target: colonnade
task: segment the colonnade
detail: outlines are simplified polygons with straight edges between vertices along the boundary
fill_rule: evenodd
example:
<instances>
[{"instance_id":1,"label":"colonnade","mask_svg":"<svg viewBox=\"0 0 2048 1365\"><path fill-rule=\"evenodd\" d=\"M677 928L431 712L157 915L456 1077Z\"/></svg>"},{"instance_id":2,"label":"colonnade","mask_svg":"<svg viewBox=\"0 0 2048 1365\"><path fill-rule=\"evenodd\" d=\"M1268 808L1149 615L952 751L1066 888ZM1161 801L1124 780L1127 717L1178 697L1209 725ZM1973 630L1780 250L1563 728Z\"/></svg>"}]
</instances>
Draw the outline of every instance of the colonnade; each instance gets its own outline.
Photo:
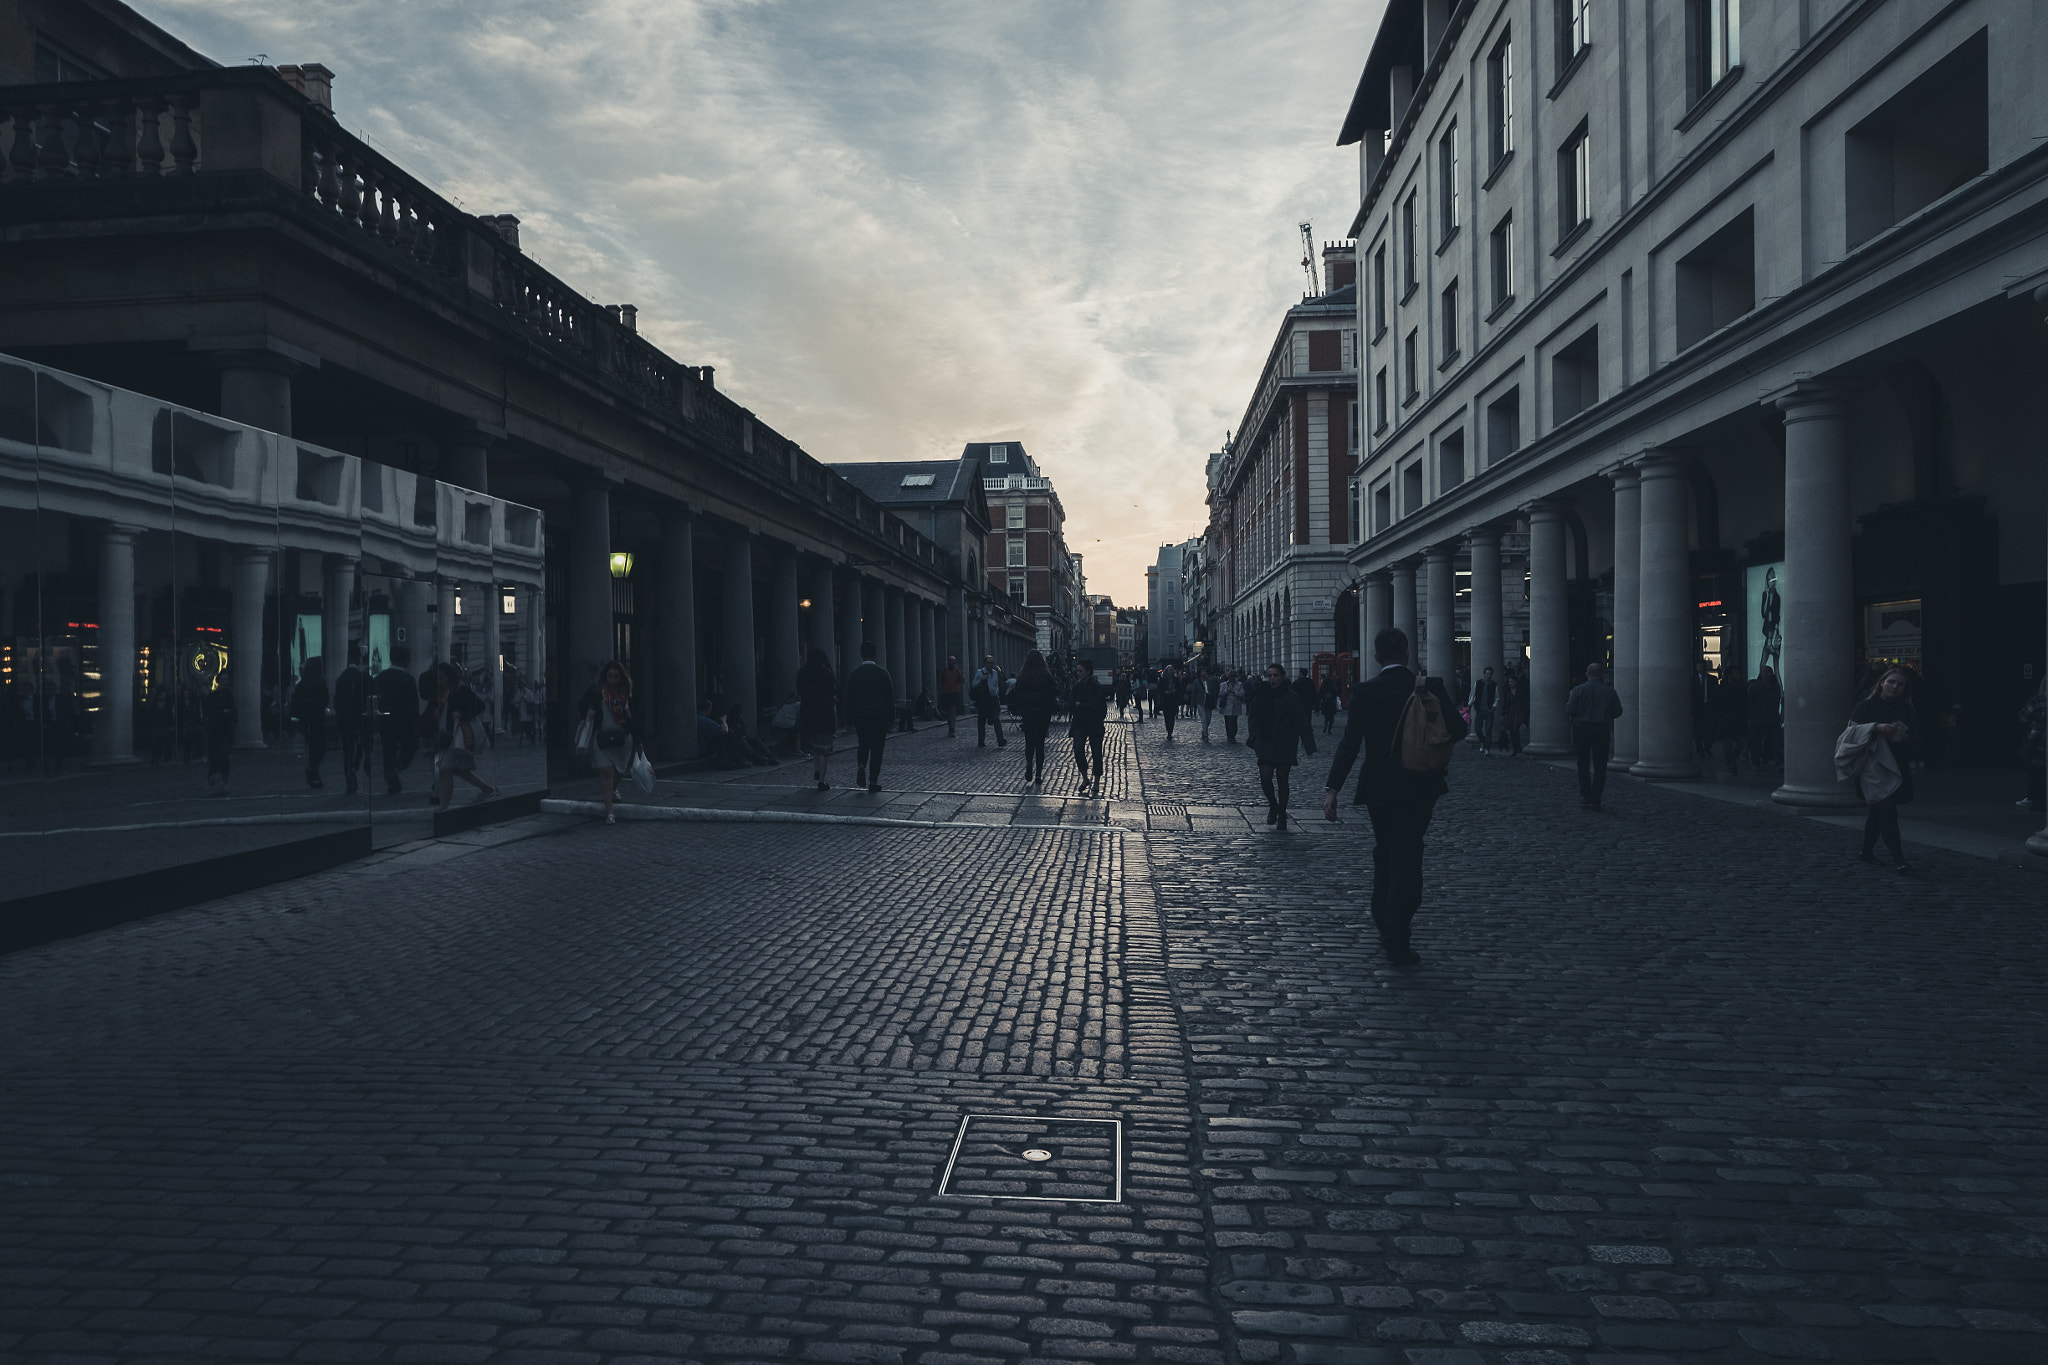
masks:
<instances>
[{"instance_id":1,"label":"colonnade","mask_svg":"<svg viewBox=\"0 0 2048 1365\"><path fill-rule=\"evenodd\" d=\"M1776 399L1786 430L1786 513L1783 597L1783 780L1772 799L1794 807L1829 808L1860 805L1853 788L1835 778L1833 752L1852 689L1855 636L1847 401L1840 391L1803 384ZM1623 703L1612 746L1615 766L1653 780L1696 777L1690 691L1698 654L1691 572L1690 456L1680 449L1649 449L1630 455L1604 476L1612 501L1615 551L1611 680ZM1360 607L1364 647L1389 623L1423 644L1426 672L1448 678L1454 669L1456 555L1469 554L1473 584L1470 602L1471 669L1503 668L1499 524L1490 522L1365 575ZM1572 751L1564 704L1571 685L1566 521L1572 507L1563 494L1534 500L1518 510L1528 527L1530 753L1555 756ZM1425 568L1423 601L1417 606L1417 565Z\"/></svg>"}]
</instances>

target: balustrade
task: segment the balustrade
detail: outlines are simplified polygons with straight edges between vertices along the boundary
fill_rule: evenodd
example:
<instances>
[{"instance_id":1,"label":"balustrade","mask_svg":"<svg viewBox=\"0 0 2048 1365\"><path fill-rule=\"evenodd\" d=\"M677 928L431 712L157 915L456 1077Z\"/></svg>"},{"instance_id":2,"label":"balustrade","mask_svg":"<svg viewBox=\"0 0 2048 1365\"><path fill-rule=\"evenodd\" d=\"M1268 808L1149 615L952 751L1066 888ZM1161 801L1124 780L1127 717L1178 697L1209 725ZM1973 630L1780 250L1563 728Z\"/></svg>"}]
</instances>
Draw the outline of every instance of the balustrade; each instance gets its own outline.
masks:
<instances>
[{"instance_id":1,"label":"balustrade","mask_svg":"<svg viewBox=\"0 0 2048 1365\"><path fill-rule=\"evenodd\" d=\"M106 83L81 83L79 94L60 93L60 87L0 87L0 128L8 137L6 156L0 159L0 183L112 180L136 176L157 178L190 175L200 159L200 136L195 96L188 93L105 92Z\"/></svg>"}]
</instances>

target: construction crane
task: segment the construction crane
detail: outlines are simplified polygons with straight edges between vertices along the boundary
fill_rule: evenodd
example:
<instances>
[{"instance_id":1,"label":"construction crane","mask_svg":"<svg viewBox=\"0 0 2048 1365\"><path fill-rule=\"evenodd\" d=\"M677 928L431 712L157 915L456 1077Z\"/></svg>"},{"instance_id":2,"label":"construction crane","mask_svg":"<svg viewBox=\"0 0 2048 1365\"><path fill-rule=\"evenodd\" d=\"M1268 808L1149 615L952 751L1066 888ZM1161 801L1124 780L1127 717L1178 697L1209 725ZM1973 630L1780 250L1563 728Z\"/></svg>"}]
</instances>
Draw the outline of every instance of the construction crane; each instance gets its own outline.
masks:
<instances>
[{"instance_id":1,"label":"construction crane","mask_svg":"<svg viewBox=\"0 0 2048 1365\"><path fill-rule=\"evenodd\" d=\"M1304 252L1301 264L1306 274L1309 286L1308 297L1320 296L1321 290L1316 260L1311 221L1302 221L1299 226Z\"/></svg>"}]
</instances>

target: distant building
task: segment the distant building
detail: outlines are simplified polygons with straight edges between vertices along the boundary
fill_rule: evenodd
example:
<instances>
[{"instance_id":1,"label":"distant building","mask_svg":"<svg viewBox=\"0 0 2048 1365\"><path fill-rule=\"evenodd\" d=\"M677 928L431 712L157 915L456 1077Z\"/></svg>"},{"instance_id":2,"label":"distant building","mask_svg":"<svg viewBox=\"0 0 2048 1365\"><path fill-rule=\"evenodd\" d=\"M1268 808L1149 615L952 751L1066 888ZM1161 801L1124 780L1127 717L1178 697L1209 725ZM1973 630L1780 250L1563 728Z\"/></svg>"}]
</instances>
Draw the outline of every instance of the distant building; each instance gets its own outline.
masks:
<instances>
[{"instance_id":1,"label":"distant building","mask_svg":"<svg viewBox=\"0 0 2048 1365\"><path fill-rule=\"evenodd\" d=\"M1021 602L1031 612L1036 626L1038 647L1050 654L1064 654L1070 646L1075 604L1073 574L1063 532L1064 512L1055 489L1019 442L968 443L962 457L980 465L993 521L987 540L985 573L993 589Z\"/></svg>"},{"instance_id":2,"label":"distant building","mask_svg":"<svg viewBox=\"0 0 2048 1365\"><path fill-rule=\"evenodd\" d=\"M1154 565L1147 569L1148 608L1152 630L1150 642L1151 652L1156 662L1186 659L1191 652L1194 639L1186 596L1187 587L1186 576L1191 565L1199 563L1199 541L1191 540L1180 544L1160 547Z\"/></svg>"}]
</instances>

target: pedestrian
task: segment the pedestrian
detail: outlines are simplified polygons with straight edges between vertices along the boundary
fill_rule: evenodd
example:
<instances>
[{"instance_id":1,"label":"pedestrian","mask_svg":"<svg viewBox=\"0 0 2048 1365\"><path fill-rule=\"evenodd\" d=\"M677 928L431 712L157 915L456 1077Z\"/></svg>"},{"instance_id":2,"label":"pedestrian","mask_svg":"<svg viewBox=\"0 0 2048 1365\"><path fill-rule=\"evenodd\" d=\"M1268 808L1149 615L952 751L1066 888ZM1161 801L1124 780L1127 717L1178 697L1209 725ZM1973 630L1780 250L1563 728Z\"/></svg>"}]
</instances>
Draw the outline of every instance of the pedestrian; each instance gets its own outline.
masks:
<instances>
[{"instance_id":1,"label":"pedestrian","mask_svg":"<svg viewBox=\"0 0 2048 1365\"><path fill-rule=\"evenodd\" d=\"M1095 678L1093 662L1084 658L1077 661L1079 675L1073 685L1068 735L1072 741L1075 763L1080 776L1080 795L1100 797L1103 772L1104 730L1109 699L1108 690Z\"/></svg>"},{"instance_id":2,"label":"pedestrian","mask_svg":"<svg viewBox=\"0 0 2048 1365\"><path fill-rule=\"evenodd\" d=\"M1919 720L1912 702L1913 681L1905 669L1894 667L1883 673L1873 690L1856 704L1850 716L1851 724L1871 724L1888 742L1901 779L1898 788L1868 806L1859 857L1864 863L1876 863L1875 847L1881 837L1892 855L1899 874L1910 874L1914 869L1904 855L1897 810L1900 805L1910 804L1914 797L1912 769L1916 757Z\"/></svg>"},{"instance_id":3,"label":"pedestrian","mask_svg":"<svg viewBox=\"0 0 2048 1365\"><path fill-rule=\"evenodd\" d=\"M1748 713L1744 682L1739 678L1730 676L1721 680L1715 689L1714 736L1720 746L1727 771L1733 775L1739 772L1738 760L1748 735Z\"/></svg>"},{"instance_id":4,"label":"pedestrian","mask_svg":"<svg viewBox=\"0 0 2048 1365\"><path fill-rule=\"evenodd\" d=\"M1334 672L1325 675L1317 689L1317 703L1323 718L1325 735L1333 733L1334 721L1339 708L1340 690L1338 681Z\"/></svg>"},{"instance_id":5,"label":"pedestrian","mask_svg":"<svg viewBox=\"0 0 2048 1365\"><path fill-rule=\"evenodd\" d=\"M1572 689L1566 701L1565 712L1571 726L1576 755L1582 809L1600 811L1611 747L1612 722L1624 712L1618 694L1605 680L1603 664L1596 662L1588 665L1583 682Z\"/></svg>"},{"instance_id":6,"label":"pedestrian","mask_svg":"<svg viewBox=\"0 0 2048 1365\"><path fill-rule=\"evenodd\" d=\"M1239 719L1243 712L1245 700L1245 689L1240 670L1231 670L1220 688L1220 709L1223 715L1227 743L1235 745L1238 741Z\"/></svg>"},{"instance_id":7,"label":"pedestrian","mask_svg":"<svg viewBox=\"0 0 2048 1365\"><path fill-rule=\"evenodd\" d=\"M477 789L470 804L484 803L496 794L496 789L476 774L477 724L486 707L454 664L443 661L436 665L436 698L431 714L433 725L431 746L435 756L436 793L432 803L445 810L451 805L454 782L458 776ZM612 823L609 792L606 805L607 823ZM618 670L619 678L624 678L624 669L613 663L607 667ZM629 680L623 686L630 693Z\"/></svg>"},{"instance_id":8,"label":"pedestrian","mask_svg":"<svg viewBox=\"0 0 2048 1365\"><path fill-rule=\"evenodd\" d=\"M945 667L939 673L938 706L946 721L948 737L957 736L957 720L963 709L962 698L965 689L963 673L959 666L957 656L948 656Z\"/></svg>"},{"instance_id":9,"label":"pedestrian","mask_svg":"<svg viewBox=\"0 0 2048 1365\"><path fill-rule=\"evenodd\" d=\"M876 661L876 647L874 641L864 641L860 647L861 663L850 672L840 694L846 715L856 734L856 788L863 786L872 794L882 791L879 779L886 740L894 706L894 682L888 671Z\"/></svg>"},{"instance_id":10,"label":"pedestrian","mask_svg":"<svg viewBox=\"0 0 2048 1365\"><path fill-rule=\"evenodd\" d=\"M1695 757L1711 759L1719 687L1710 662L1704 656L1697 661L1694 674L1690 680L1692 716Z\"/></svg>"},{"instance_id":11,"label":"pedestrian","mask_svg":"<svg viewBox=\"0 0 2048 1365\"><path fill-rule=\"evenodd\" d=\"M1299 669L1292 688L1302 705L1305 714L1312 717L1317 709L1317 687L1308 669Z\"/></svg>"},{"instance_id":12,"label":"pedestrian","mask_svg":"<svg viewBox=\"0 0 2048 1365\"><path fill-rule=\"evenodd\" d=\"M329 705L329 692L324 676L324 663L318 655L303 661L300 676L291 693L287 713L299 723L306 745L305 779L309 788L319 789L324 786L320 771L327 745L327 713Z\"/></svg>"},{"instance_id":13,"label":"pedestrian","mask_svg":"<svg viewBox=\"0 0 2048 1365\"><path fill-rule=\"evenodd\" d=\"M587 744L588 761L598 775L606 824L617 824L614 812L619 776L630 771L634 745L631 678L620 662L612 659L601 668L596 682L587 690L577 706L579 721L591 726ZM438 781L442 766L437 753L436 772ZM452 774L445 785L452 793Z\"/></svg>"},{"instance_id":14,"label":"pedestrian","mask_svg":"<svg viewBox=\"0 0 2048 1365\"><path fill-rule=\"evenodd\" d=\"M1765 664L1760 667L1756 678L1748 684L1745 698L1752 765L1759 768L1777 765L1779 754L1778 743L1780 719L1781 689L1772 666Z\"/></svg>"},{"instance_id":15,"label":"pedestrian","mask_svg":"<svg viewBox=\"0 0 2048 1365\"><path fill-rule=\"evenodd\" d=\"M993 654L985 655L984 666L975 673L970 689L970 698L976 710L977 724L977 747L986 747L988 729L993 726L998 747L1006 747L1001 718L1001 710L1006 689L1004 675Z\"/></svg>"},{"instance_id":16,"label":"pedestrian","mask_svg":"<svg viewBox=\"0 0 2048 1365\"><path fill-rule=\"evenodd\" d=\"M1131 679L1126 671L1120 670L1115 673L1114 684L1114 694L1120 721L1125 718L1125 711L1132 699L1133 689Z\"/></svg>"},{"instance_id":17,"label":"pedestrian","mask_svg":"<svg viewBox=\"0 0 2048 1365\"><path fill-rule=\"evenodd\" d=\"M1415 967L1422 961L1411 944L1413 922L1422 901L1424 841L1436 802L1449 788L1443 769L1413 770L1404 765L1401 744L1409 705L1422 705L1419 691L1434 699L1444 735L1452 747L1469 732L1440 679L1421 677L1406 666L1410 644L1405 632L1391 627L1377 633L1372 647L1378 675L1353 687L1345 734L1335 752L1323 799L1324 820L1336 822L1336 801L1355 760L1362 765L1352 804L1366 806L1374 835L1371 911L1385 957L1397 967ZM1427 714L1416 716L1419 729Z\"/></svg>"},{"instance_id":18,"label":"pedestrian","mask_svg":"<svg viewBox=\"0 0 2048 1365\"><path fill-rule=\"evenodd\" d=\"M1480 678L1473 683L1468 699L1471 730L1477 738L1483 755L1490 755L1495 725L1495 713L1500 705L1500 689L1491 666L1482 667Z\"/></svg>"},{"instance_id":19,"label":"pedestrian","mask_svg":"<svg viewBox=\"0 0 2048 1365\"><path fill-rule=\"evenodd\" d=\"M1211 724L1220 699L1221 685L1215 669L1205 666L1199 671L1197 679L1196 698L1199 710L1202 743L1210 742Z\"/></svg>"},{"instance_id":20,"label":"pedestrian","mask_svg":"<svg viewBox=\"0 0 2048 1365\"><path fill-rule=\"evenodd\" d=\"M1289 687L1284 666L1276 662L1267 666L1265 684L1255 689L1247 705L1249 720L1247 740L1257 759L1261 786L1269 806L1266 824L1286 828L1291 769L1298 761L1299 751L1316 752L1310 710L1303 702L1298 689Z\"/></svg>"},{"instance_id":21,"label":"pedestrian","mask_svg":"<svg viewBox=\"0 0 2048 1365\"><path fill-rule=\"evenodd\" d=\"M152 696L149 712L149 737L152 766L159 766L166 758L175 757L177 735L176 692L171 686L159 686ZM10 772L18 741L19 707L12 696L8 696L0 706L0 756L4 756Z\"/></svg>"},{"instance_id":22,"label":"pedestrian","mask_svg":"<svg viewBox=\"0 0 2048 1365\"><path fill-rule=\"evenodd\" d=\"M805 664L796 676L796 688L799 701L798 732L813 758L816 787L820 791L828 790L828 762L833 749L836 730L837 683L829 660L822 649L812 648Z\"/></svg>"},{"instance_id":23,"label":"pedestrian","mask_svg":"<svg viewBox=\"0 0 2048 1365\"><path fill-rule=\"evenodd\" d=\"M420 701L409 667L409 649L404 645L393 649L389 666L379 672L371 682L381 745L381 766L388 796L400 794L403 789L398 774L408 766L417 752L418 740L417 724Z\"/></svg>"},{"instance_id":24,"label":"pedestrian","mask_svg":"<svg viewBox=\"0 0 2048 1365\"><path fill-rule=\"evenodd\" d=\"M231 674L229 667L222 667L213 677L202 698L201 709L204 746L207 762L207 780L211 796L227 798L229 794L230 755L237 718ZM219 783L218 790L213 790L217 777Z\"/></svg>"},{"instance_id":25,"label":"pedestrian","mask_svg":"<svg viewBox=\"0 0 2048 1365\"><path fill-rule=\"evenodd\" d=\"M369 769L369 753L366 732L369 721L368 681L361 666L361 647L357 644L349 644L346 665L335 681L332 693L332 705L343 765L346 790L350 795L358 792L358 771L367 776Z\"/></svg>"},{"instance_id":26,"label":"pedestrian","mask_svg":"<svg viewBox=\"0 0 2048 1365\"><path fill-rule=\"evenodd\" d=\"M1012 687L1011 699L1023 733L1026 762L1025 784L1042 783L1046 740L1057 699L1057 687L1044 655L1034 648L1028 653Z\"/></svg>"},{"instance_id":27,"label":"pedestrian","mask_svg":"<svg viewBox=\"0 0 2048 1365\"><path fill-rule=\"evenodd\" d=\"M2027 795L2018 803L2037 813L2048 809L2048 676L2044 676L2042 684L2031 699L2021 707L2018 718L2022 734L2021 755L2028 769Z\"/></svg>"},{"instance_id":28,"label":"pedestrian","mask_svg":"<svg viewBox=\"0 0 2048 1365\"><path fill-rule=\"evenodd\" d=\"M1166 741L1172 742L1175 723L1182 706L1181 683L1176 669L1168 667L1161 671L1157 686L1157 698L1159 711L1164 723Z\"/></svg>"},{"instance_id":29,"label":"pedestrian","mask_svg":"<svg viewBox=\"0 0 2048 1365\"><path fill-rule=\"evenodd\" d=\"M1504 742L1509 743L1513 757L1522 753L1522 727L1526 720L1525 681L1519 673L1510 672L1503 681L1496 733L1496 743Z\"/></svg>"}]
</instances>

